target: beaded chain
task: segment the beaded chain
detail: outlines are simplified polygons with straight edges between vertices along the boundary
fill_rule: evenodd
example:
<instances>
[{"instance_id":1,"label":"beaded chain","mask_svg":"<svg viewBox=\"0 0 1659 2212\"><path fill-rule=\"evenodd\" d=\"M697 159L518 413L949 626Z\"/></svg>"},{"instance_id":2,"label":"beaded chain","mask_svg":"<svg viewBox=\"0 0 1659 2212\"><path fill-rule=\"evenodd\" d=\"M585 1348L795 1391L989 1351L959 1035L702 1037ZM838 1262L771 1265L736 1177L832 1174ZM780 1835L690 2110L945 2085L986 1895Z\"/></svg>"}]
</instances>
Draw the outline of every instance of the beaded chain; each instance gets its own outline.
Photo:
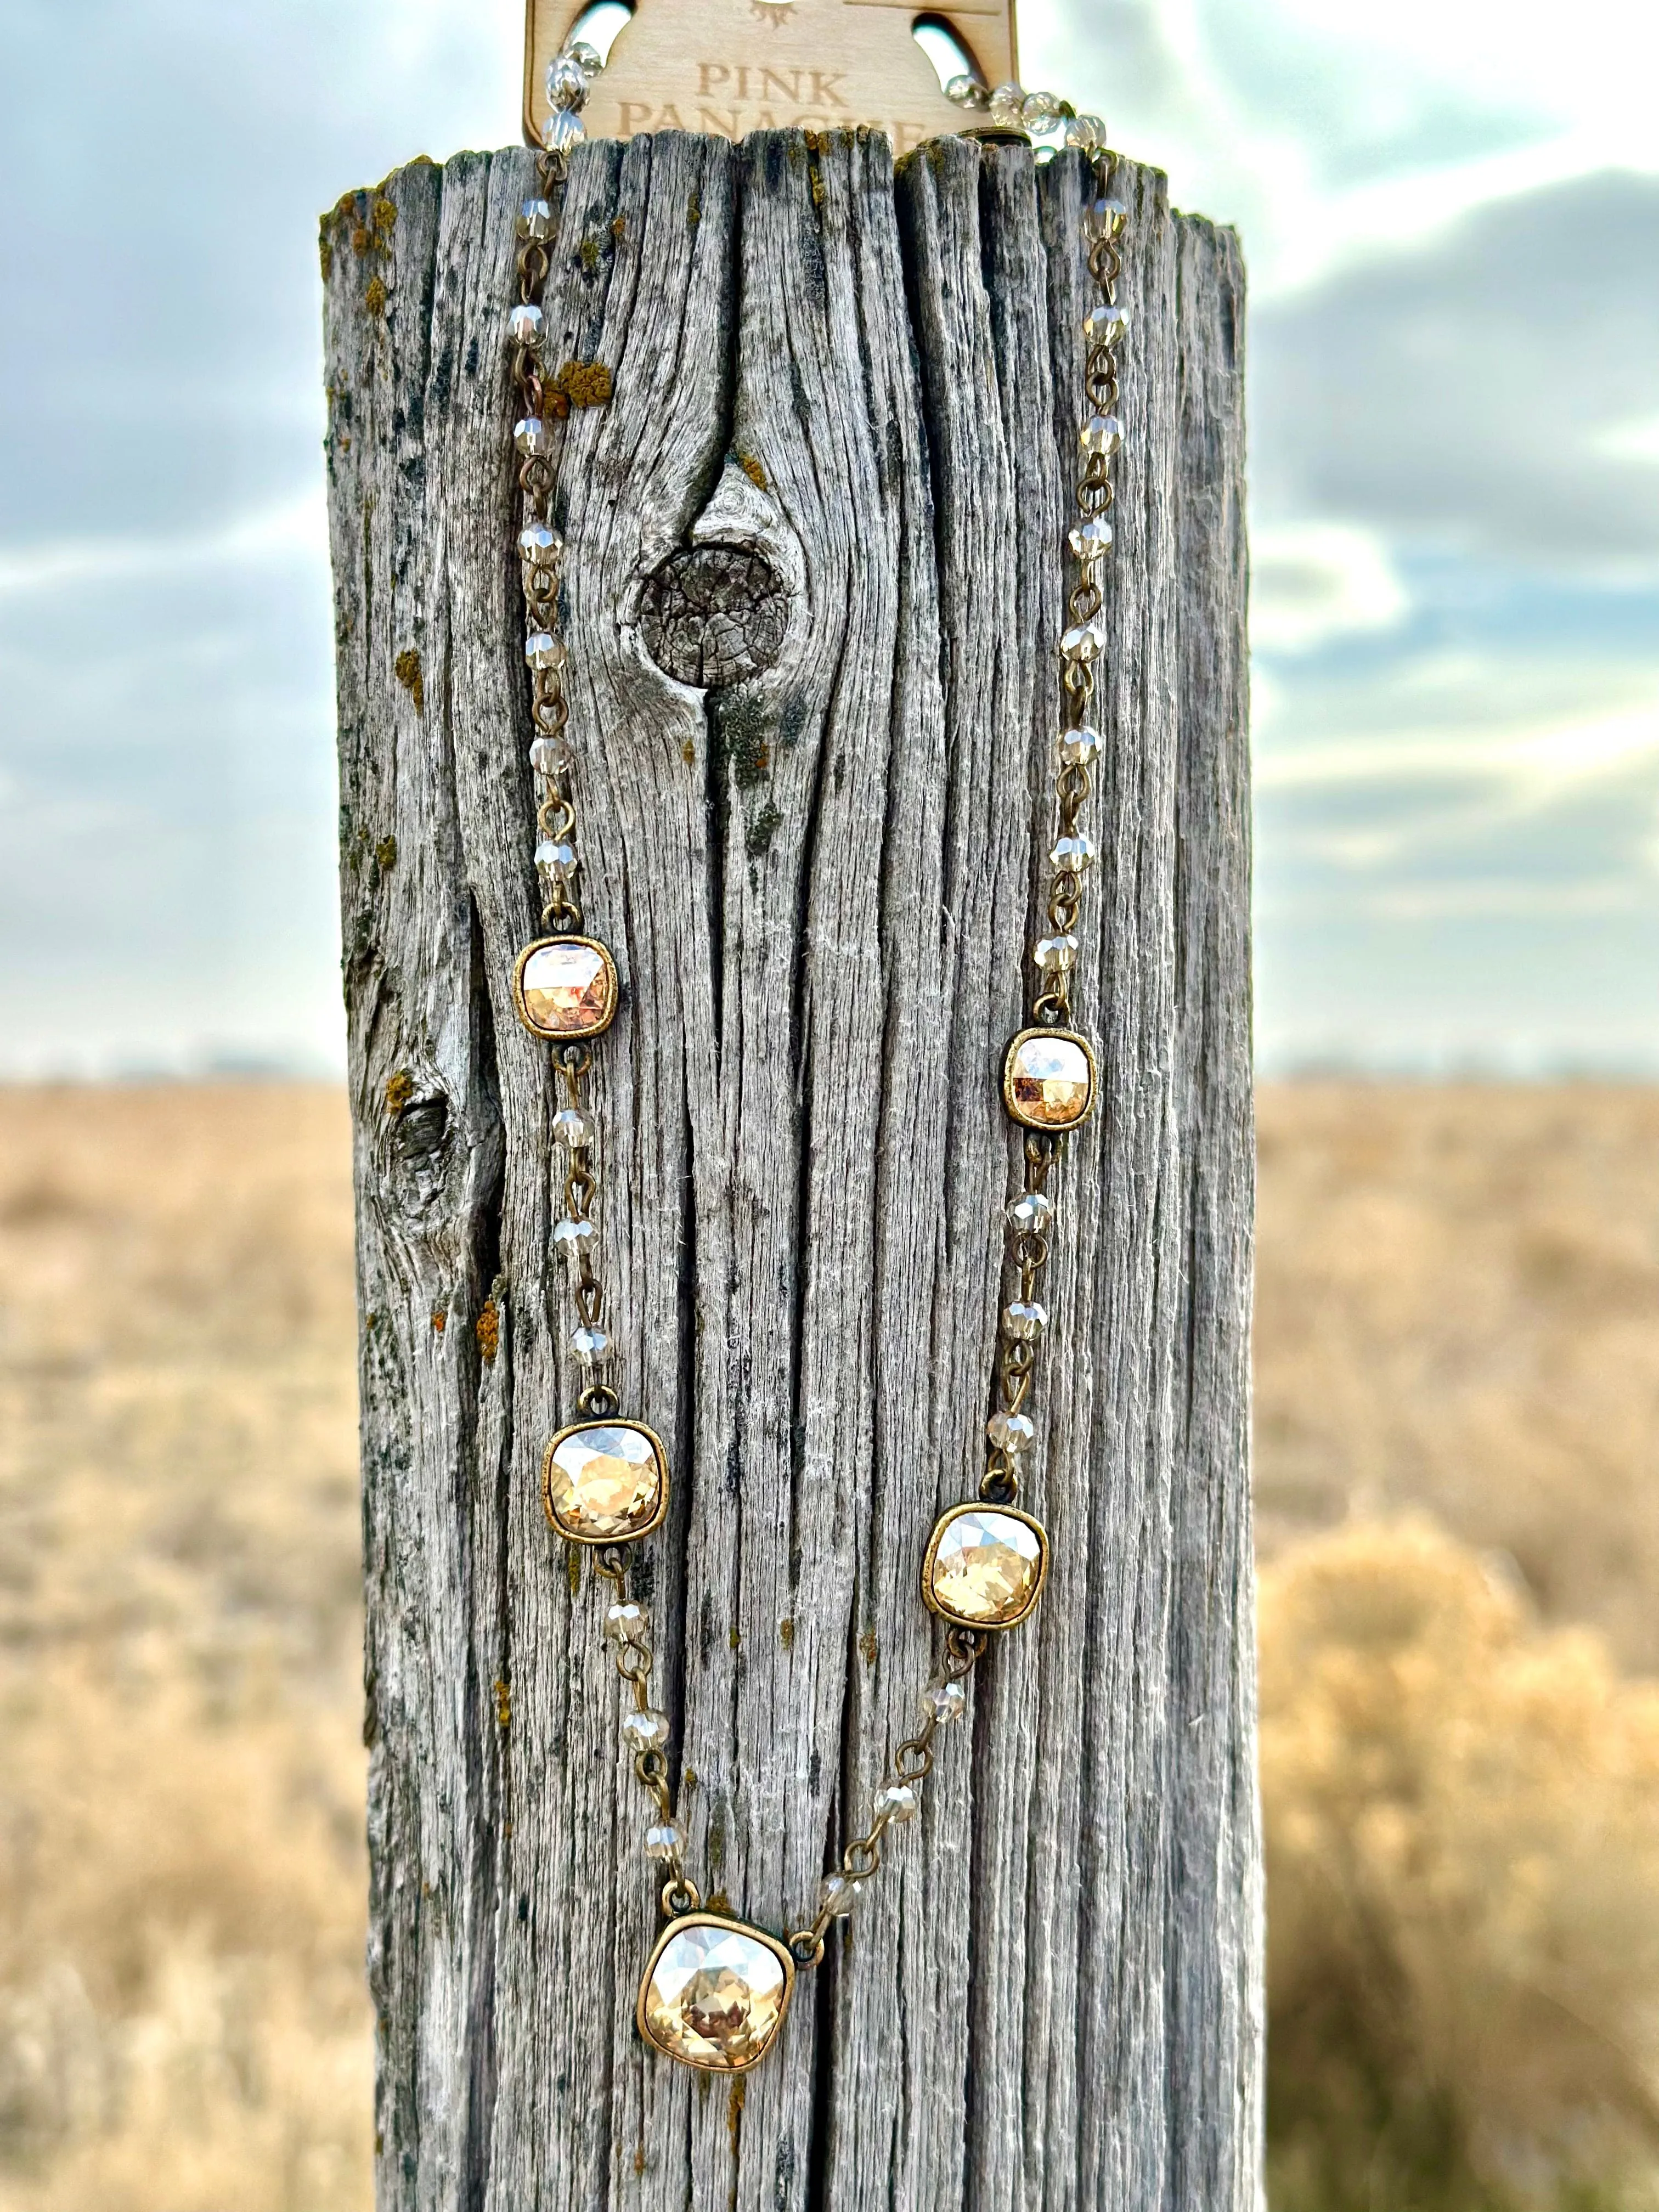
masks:
<instances>
[{"instance_id":1,"label":"beaded chain","mask_svg":"<svg viewBox=\"0 0 1659 2212\"><path fill-rule=\"evenodd\" d=\"M1046 1533L1015 1504L1037 1433L1028 1408L1048 1313L1039 1298L1054 1208L1048 1184L1064 1137L1091 1110L1098 1082L1092 1046L1071 1025L1083 888L1096 848L1081 823L1102 740L1093 713L1106 640L1100 621L1105 564L1113 542L1111 461L1121 445L1116 365L1128 315L1115 298L1127 208L1111 194L1115 164L1101 122L1048 94L957 76L945 88L953 103L989 119L984 132L1083 149L1091 161L1093 192L1082 214L1083 244L1096 300L1083 320L1085 403L1071 550L1076 567L1060 646L1062 695L1044 923L1029 953L1036 980L1028 1024L1008 1046L1001 1081L1006 1108L1024 1134L1024 1188L1006 1210L1012 1294L1001 1314L985 1468L976 1501L947 1509L933 1529L922 1568L923 1600L945 1625L941 1659L919 1699L919 1726L892 1753L867 1826L822 1881L812 1915L784 1939L702 1907L670 1785L670 1721L649 1698L654 1658L648 1609L628 1594L629 1546L659 1526L667 1509L668 1468L662 1443L642 1422L622 1419L617 1391L598 1376L611 1351L596 1262L597 1132L584 1096L593 1042L613 1021L619 992L612 956L582 931L574 775L556 605L564 545L550 521L552 415L566 413L570 400L545 374L544 296L568 153L586 136L580 112L603 60L592 46L573 40L548 68L552 115L538 155L538 190L517 215L518 301L508 314L522 512L519 537L532 698L542 936L519 956L513 988L520 1020L551 1046L564 1097L551 1126L565 1164L564 1211L551 1237L569 1272L576 1317L568 1344L586 1377L574 1421L547 1446L543 1499L554 1531L590 1550L597 1576L611 1591L603 1627L629 1695L621 1733L652 1809L643 1849L660 1868L664 1929L642 1983L636 2016L647 2040L666 2055L707 2071L740 2072L765 2055L782 2023L796 1970L818 1965L830 1929L881 1866L885 1832L915 1817L939 1729L963 1716L968 1678L994 1634L1030 1616L1048 1570Z\"/></svg>"}]
</instances>

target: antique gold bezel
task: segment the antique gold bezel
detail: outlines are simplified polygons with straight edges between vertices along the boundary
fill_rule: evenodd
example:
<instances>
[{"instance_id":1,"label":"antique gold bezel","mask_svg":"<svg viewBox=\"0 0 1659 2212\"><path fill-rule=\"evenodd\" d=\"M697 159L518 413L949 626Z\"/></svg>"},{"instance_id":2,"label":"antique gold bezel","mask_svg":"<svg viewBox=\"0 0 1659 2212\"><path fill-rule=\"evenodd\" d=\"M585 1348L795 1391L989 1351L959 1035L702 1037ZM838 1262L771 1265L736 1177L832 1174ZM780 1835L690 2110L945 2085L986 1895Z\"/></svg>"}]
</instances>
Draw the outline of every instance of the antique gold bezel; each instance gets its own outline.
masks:
<instances>
[{"instance_id":1,"label":"antique gold bezel","mask_svg":"<svg viewBox=\"0 0 1659 2212\"><path fill-rule=\"evenodd\" d=\"M1003 1066L1002 1094L1006 1110L1018 1126L1054 1135L1077 1129L1088 1121L1096 1108L1099 1088L1099 1066L1094 1048L1089 1039L1079 1031L1048 1024L1034 1024L1021 1030L1006 1047ZM1084 1054L1089 1071L1089 1095L1083 1110L1072 1121L1061 1123L1037 1119L1021 1109L1014 1097L1012 1069L1015 1054L1028 1039L1064 1040L1077 1044Z\"/></svg>"},{"instance_id":2,"label":"antique gold bezel","mask_svg":"<svg viewBox=\"0 0 1659 2212\"><path fill-rule=\"evenodd\" d=\"M1033 1613L1045 1588L1049 1562L1049 1543L1046 1530L1034 1517L1014 1506L971 1499L947 1509L939 1516L930 1535L922 1567L921 1589L924 1603L935 1616L953 1626L980 1632L1000 1633L1021 1626ZM1039 1543L1036 1580L1029 1599L1018 1614L1005 1621L991 1622L959 1613L937 1600L933 1589L933 1572L939 1544L949 1524L968 1513L999 1514L1023 1523L1035 1534Z\"/></svg>"},{"instance_id":3,"label":"antique gold bezel","mask_svg":"<svg viewBox=\"0 0 1659 2212\"><path fill-rule=\"evenodd\" d=\"M523 1025L540 1041L555 1046L592 1039L605 1032L615 1019L620 996L618 971L610 949L597 939L572 933L541 938L525 946L515 961L513 981L514 1006ZM526 1004L524 978L526 965L534 954L550 947L581 945L599 954L607 981L607 1002L602 1018L581 1028L555 1031L544 1028L532 1019Z\"/></svg>"},{"instance_id":4,"label":"antique gold bezel","mask_svg":"<svg viewBox=\"0 0 1659 2212\"><path fill-rule=\"evenodd\" d=\"M629 1544L655 1532L666 1516L669 1500L670 1474L666 1450L660 1436L644 1422L623 1417L594 1415L565 1425L554 1435L544 1449L542 1474L542 1496L544 1511L552 1531L565 1541L591 1547ZM556 1448L569 1437L599 1428L627 1429L645 1436L653 1447L658 1474L658 1493L655 1510L649 1522L626 1534L583 1534L567 1528L557 1516L551 1498L551 1475Z\"/></svg>"},{"instance_id":5,"label":"antique gold bezel","mask_svg":"<svg viewBox=\"0 0 1659 2212\"><path fill-rule=\"evenodd\" d=\"M796 1973L796 1964L785 1942L764 1929L726 1914L697 1911L678 1916L666 1924L653 1948L639 1985L635 2012L636 2026L647 2047L693 2071L714 2075L736 2075L750 2069L769 2054L782 2032L792 2004ZM656 2038L647 2021L646 1998L659 1959L672 1939L690 1927L712 1927L751 1937L772 1951L783 1962L784 1988L778 2018L770 2035L754 2054L738 2064L709 2066L683 2055Z\"/></svg>"}]
</instances>

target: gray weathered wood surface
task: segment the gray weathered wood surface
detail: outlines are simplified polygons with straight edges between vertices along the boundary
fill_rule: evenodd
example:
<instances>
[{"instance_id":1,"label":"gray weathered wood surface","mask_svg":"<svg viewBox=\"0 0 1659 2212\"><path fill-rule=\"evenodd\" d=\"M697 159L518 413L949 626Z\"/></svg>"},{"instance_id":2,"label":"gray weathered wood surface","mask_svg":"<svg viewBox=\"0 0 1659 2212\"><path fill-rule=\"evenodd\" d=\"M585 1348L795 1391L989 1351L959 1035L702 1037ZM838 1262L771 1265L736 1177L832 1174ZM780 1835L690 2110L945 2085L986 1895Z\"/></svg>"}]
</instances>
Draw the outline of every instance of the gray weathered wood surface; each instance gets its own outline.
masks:
<instances>
[{"instance_id":1,"label":"gray weathered wood surface","mask_svg":"<svg viewBox=\"0 0 1659 2212\"><path fill-rule=\"evenodd\" d=\"M1257 2201L1261 2018L1246 1420L1251 1206L1240 260L1231 234L1170 211L1159 174L1127 170L1128 346L1109 681L1080 1004L1103 1048L1104 1107L1062 1164L1033 1504L1053 1534L1054 1569L1036 1624L994 1649L911 1826L744 2094L646 2057L631 2013L656 1918L595 1591L550 1538L537 1492L541 1447L572 1407L568 1307L550 1256L550 1066L510 1012L510 968L536 920L504 324L526 155L413 165L326 224L329 465L337 623L344 967L356 1133L380 2202L383 2208L1247 2208ZM617 951L626 1006L599 1056L605 1268L624 1401L670 1442L675 1503L652 1555L696 1875L770 1927L793 1926L875 1785L931 1660L916 1571L932 1517L976 1480L1015 1148L996 1096L1048 810L1079 375L1080 163L950 141L895 169L879 138L598 143L574 158L548 300L552 349L611 367L613 400L570 416L557 472L590 923ZM787 589L772 665L707 695L665 676L641 641L647 577L694 542L760 550Z\"/></svg>"}]
</instances>

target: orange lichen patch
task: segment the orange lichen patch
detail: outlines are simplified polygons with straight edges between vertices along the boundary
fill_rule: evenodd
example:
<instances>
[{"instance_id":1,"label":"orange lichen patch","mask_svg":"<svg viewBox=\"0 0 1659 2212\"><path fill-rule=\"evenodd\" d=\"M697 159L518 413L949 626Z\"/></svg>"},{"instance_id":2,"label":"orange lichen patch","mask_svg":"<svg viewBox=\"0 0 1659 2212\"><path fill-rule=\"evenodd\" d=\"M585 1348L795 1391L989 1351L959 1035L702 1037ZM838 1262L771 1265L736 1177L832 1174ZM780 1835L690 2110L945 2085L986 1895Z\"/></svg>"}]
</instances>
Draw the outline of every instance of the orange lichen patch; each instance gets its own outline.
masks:
<instances>
[{"instance_id":1,"label":"orange lichen patch","mask_svg":"<svg viewBox=\"0 0 1659 2212\"><path fill-rule=\"evenodd\" d=\"M430 1317L432 1328L434 1333L441 1335L446 1329L447 1318L447 1310L441 1306L433 1308Z\"/></svg>"},{"instance_id":2,"label":"orange lichen patch","mask_svg":"<svg viewBox=\"0 0 1659 2212\"><path fill-rule=\"evenodd\" d=\"M475 1323L475 1334L481 1354L486 1363L493 1363L498 1353L500 1344L500 1314L495 1300L492 1297L486 1302Z\"/></svg>"},{"instance_id":3,"label":"orange lichen patch","mask_svg":"<svg viewBox=\"0 0 1659 2212\"><path fill-rule=\"evenodd\" d=\"M739 451L734 455L738 465L760 490L765 491L769 489L766 473L761 462L752 454Z\"/></svg>"},{"instance_id":4,"label":"orange lichen patch","mask_svg":"<svg viewBox=\"0 0 1659 2212\"><path fill-rule=\"evenodd\" d=\"M371 279L365 294L365 304L369 313L377 317L384 313L388 296L387 289L383 280L378 274Z\"/></svg>"},{"instance_id":5,"label":"orange lichen patch","mask_svg":"<svg viewBox=\"0 0 1659 2212\"><path fill-rule=\"evenodd\" d=\"M416 648L409 647L400 652L394 661L393 672L398 681L410 694L418 712L423 706L423 678L421 655Z\"/></svg>"},{"instance_id":6,"label":"orange lichen patch","mask_svg":"<svg viewBox=\"0 0 1659 2212\"><path fill-rule=\"evenodd\" d=\"M385 1096L387 1108L394 1115L401 1114L414 1097L416 1087L414 1079L408 1069L399 1069L389 1079L386 1086Z\"/></svg>"},{"instance_id":7,"label":"orange lichen patch","mask_svg":"<svg viewBox=\"0 0 1659 2212\"><path fill-rule=\"evenodd\" d=\"M505 1680L497 1678L493 1686L498 1725L504 1730L509 1728L511 1718L511 1701L510 1686Z\"/></svg>"},{"instance_id":8,"label":"orange lichen patch","mask_svg":"<svg viewBox=\"0 0 1659 2212\"><path fill-rule=\"evenodd\" d=\"M875 1630L872 1627L866 1630L859 1638L859 1649L866 1664L873 1667L878 1655L878 1640Z\"/></svg>"},{"instance_id":9,"label":"orange lichen patch","mask_svg":"<svg viewBox=\"0 0 1659 2212\"><path fill-rule=\"evenodd\" d=\"M598 362L582 362L572 358L562 364L554 380L553 392L570 406L588 407L607 404L613 393L613 374L606 365Z\"/></svg>"}]
</instances>

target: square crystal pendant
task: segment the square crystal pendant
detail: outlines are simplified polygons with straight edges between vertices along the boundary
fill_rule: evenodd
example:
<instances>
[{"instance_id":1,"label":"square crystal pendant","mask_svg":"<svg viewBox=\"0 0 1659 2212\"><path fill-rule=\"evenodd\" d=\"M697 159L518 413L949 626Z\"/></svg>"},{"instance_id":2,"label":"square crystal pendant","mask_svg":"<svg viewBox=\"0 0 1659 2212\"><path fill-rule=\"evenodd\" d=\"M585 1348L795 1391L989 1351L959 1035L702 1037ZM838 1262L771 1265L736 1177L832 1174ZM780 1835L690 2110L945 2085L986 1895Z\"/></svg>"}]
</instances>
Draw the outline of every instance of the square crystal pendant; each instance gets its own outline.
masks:
<instances>
[{"instance_id":1,"label":"square crystal pendant","mask_svg":"<svg viewBox=\"0 0 1659 2212\"><path fill-rule=\"evenodd\" d=\"M536 1036L556 1043L592 1037L606 1030L614 1018L619 997L616 965L607 948L595 940L574 935L537 940L520 954L514 974L514 1000L521 1021Z\"/></svg>"},{"instance_id":2,"label":"square crystal pendant","mask_svg":"<svg viewBox=\"0 0 1659 2212\"><path fill-rule=\"evenodd\" d=\"M1024 1029L1009 1045L1005 1062L1002 1092L1007 1110L1014 1121L1032 1129L1056 1131L1075 1127L1086 1119L1094 1103L1098 1079L1092 1045L1079 1033L1047 1025Z\"/></svg>"},{"instance_id":3,"label":"square crystal pendant","mask_svg":"<svg viewBox=\"0 0 1659 2212\"><path fill-rule=\"evenodd\" d=\"M922 1595L929 1610L951 1624L975 1630L1001 1630L1018 1626L1034 1610L1046 1579L1049 1551L1045 1532L1035 1519L1011 1507L967 1503L947 1510L934 1525L923 1563Z\"/></svg>"},{"instance_id":4,"label":"square crystal pendant","mask_svg":"<svg viewBox=\"0 0 1659 2212\"><path fill-rule=\"evenodd\" d=\"M544 1459L543 1496L548 1519L557 1534L575 1543L597 1545L630 1541L654 1531L666 1515L669 1489L666 1453L659 1437L642 1422L612 1419L585 1420L560 1430L549 1443Z\"/></svg>"},{"instance_id":5,"label":"square crystal pendant","mask_svg":"<svg viewBox=\"0 0 1659 2212\"><path fill-rule=\"evenodd\" d=\"M795 1967L786 1944L764 1931L714 1913L693 1912L671 1922L655 1947L640 1989L635 2016L641 2033L653 2048L688 2067L710 2073L737 2073L750 2068L767 2054L782 2025L793 1993Z\"/></svg>"}]
</instances>

